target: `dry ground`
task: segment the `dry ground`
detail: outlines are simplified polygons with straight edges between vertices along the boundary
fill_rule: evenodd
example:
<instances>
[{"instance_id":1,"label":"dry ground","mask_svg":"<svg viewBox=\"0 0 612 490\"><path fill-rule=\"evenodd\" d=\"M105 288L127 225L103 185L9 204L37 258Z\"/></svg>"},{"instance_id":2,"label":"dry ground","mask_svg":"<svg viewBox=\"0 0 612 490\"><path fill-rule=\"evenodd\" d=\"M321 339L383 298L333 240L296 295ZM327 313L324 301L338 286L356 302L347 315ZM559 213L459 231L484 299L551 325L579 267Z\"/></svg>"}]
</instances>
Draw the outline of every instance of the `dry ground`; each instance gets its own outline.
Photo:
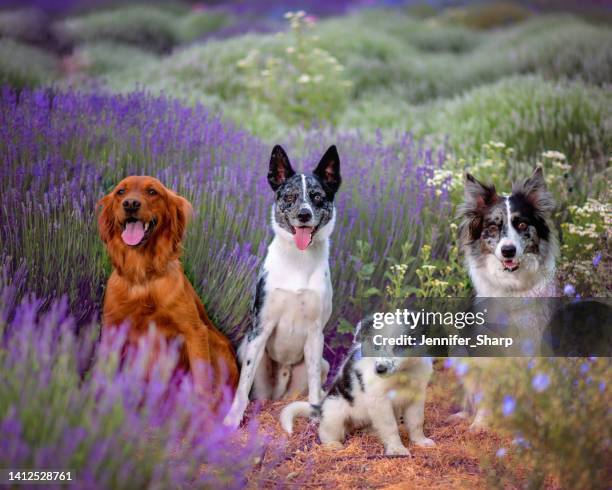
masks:
<instances>
[{"instance_id":1,"label":"dry ground","mask_svg":"<svg viewBox=\"0 0 612 490\"><path fill-rule=\"evenodd\" d=\"M254 488L375 488L396 489L425 488L430 489L512 487L508 482L501 483L490 476L482 463L483 458L496 459L495 454L500 447L511 448L511 440L491 431L473 433L468 430L469 422L450 423L445 420L459 408L457 394L459 386L453 373L438 365L428 391L424 432L436 442L436 448L419 448L409 443L407 433L402 429L402 439L412 453L411 457L384 457L382 445L374 434L358 431L348 435L344 450L334 451L324 449L317 440L316 422L299 419L296 424L293 435L287 439L279 423L279 412L287 402L270 402L263 404L257 418L261 427L270 433L275 440L286 439L286 447L275 453L272 449L265 455L261 464L253 471L249 487ZM524 469L514 468L514 476L520 479Z\"/></svg>"}]
</instances>

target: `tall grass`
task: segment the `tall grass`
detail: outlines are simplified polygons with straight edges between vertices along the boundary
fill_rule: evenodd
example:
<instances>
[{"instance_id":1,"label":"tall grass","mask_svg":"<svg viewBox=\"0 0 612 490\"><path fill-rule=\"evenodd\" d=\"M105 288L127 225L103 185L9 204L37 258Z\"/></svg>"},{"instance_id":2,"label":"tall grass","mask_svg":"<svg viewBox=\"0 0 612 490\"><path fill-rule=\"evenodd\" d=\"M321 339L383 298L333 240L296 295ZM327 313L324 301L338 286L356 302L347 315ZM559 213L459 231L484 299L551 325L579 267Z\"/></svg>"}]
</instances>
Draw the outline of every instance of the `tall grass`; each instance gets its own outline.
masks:
<instances>
[{"instance_id":1,"label":"tall grass","mask_svg":"<svg viewBox=\"0 0 612 490\"><path fill-rule=\"evenodd\" d=\"M0 85L9 85L15 88L34 87L54 80L59 74L59 64L57 58L53 55L40 48L32 46L7 38L0 38Z\"/></svg>"},{"instance_id":2,"label":"tall grass","mask_svg":"<svg viewBox=\"0 0 612 490\"><path fill-rule=\"evenodd\" d=\"M379 128L410 131L419 137L429 136L447 140L449 145L462 158L472 158L478 154L482 145L492 140L501 141L514 148L519 158L525 159L536 156L546 149L556 149L568 155L574 164L594 157L604 164L612 142L607 126L612 113L612 97L608 90L588 87L579 82L557 82L547 81L537 76L515 76L503 79L493 84L476 88L451 99L438 100L418 105L412 105L384 93L354 105L344 115L339 125L346 130L360 124L373 131Z\"/></svg>"},{"instance_id":3,"label":"tall grass","mask_svg":"<svg viewBox=\"0 0 612 490\"><path fill-rule=\"evenodd\" d=\"M192 12L147 5L118 6L112 9L96 11L57 22L55 28L65 39L73 44L92 42L110 42L130 44L155 52L167 52L180 43L189 41L226 26L229 22L229 15L220 11Z\"/></svg>"}]
</instances>

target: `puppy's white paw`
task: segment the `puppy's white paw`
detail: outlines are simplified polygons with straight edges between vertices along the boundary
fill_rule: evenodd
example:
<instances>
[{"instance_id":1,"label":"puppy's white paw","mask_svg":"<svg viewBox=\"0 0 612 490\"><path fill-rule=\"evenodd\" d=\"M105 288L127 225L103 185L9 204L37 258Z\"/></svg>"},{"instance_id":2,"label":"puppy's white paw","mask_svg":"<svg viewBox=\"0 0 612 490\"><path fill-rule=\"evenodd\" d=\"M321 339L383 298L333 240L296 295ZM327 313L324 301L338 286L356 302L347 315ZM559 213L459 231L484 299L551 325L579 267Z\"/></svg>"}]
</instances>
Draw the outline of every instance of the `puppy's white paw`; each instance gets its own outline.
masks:
<instances>
[{"instance_id":1,"label":"puppy's white paw","mask_svg":"<svg viewBox=\"0 0 612 490\"><path fill-rule=\"evenodd\" d=\"M477 432L485 430L488 428L487 423L483 420L481 420L475 419L470 426L469 429L472 432Z\"/></svg>"},{"instance_id":2,"label":"puppy's white paw","mask_svg":"<svg viewBox=\"0 0 612 490\"><path fill-rule=\"evenodd\" d=\"M399 446L390 446L386 448L385 455L390 456L410 456L410 451L406 447L402 445L397 445Z\"/></svg>"},{"instance_id":3,"label":"puppy's white paw","mask_svg":"<svg viewBox=\"0 0 612 490\"><path fill-rule=\"evenodd\" d=\"M415 445L419 446L420 447L434 447L437 445L436 444L433 440L429 438L424 437L413 441Z\"/></svg>"},{"instance_id":4,"label":"puppy's white paw","mask_svg":"<svg viewBox=\"0 0 612 490\"><path fill-rule=\"evenodd\" d=\"M447 418L448 423L449 422L457 422L468 419L470 414L466 411L461 411L451 415Z\"/></svg>"},{"instance_id":5,"label":"puppy's white paw","mask_svg":"<svg viewBox=\"0 0 612 490\"><path fill-rule=\"evenodd\" d=\"M343 444L337 441L332 441L323 444L323 448L327 450L338 451L338 450L342 450L344 448Z\"/></svg>"}]
</instances>

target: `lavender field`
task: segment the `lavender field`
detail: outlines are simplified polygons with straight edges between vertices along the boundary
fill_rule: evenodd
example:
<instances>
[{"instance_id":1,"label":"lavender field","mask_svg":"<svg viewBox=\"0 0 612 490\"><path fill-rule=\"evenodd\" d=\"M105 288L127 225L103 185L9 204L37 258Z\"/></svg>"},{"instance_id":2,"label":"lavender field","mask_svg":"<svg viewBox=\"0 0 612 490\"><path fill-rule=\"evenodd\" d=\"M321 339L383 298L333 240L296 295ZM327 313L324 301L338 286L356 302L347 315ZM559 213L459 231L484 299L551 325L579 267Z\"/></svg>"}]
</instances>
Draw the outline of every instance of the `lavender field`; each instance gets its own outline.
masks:
<instances>
[{"instance_id":1,"label":"lavender field","mask_svg":"<svg viewBox=\"0 0 612 490\"><path fill-rule=\"evenodd\" d=\"M126 175L153 175L191 201L195 210L185 242L184 267L214 323L237 344L249 322L248 311L257 271L270 238L271 193L266 178L271 146L281 143L301 170L311 168L330 143L339 147L343 184L337 196L338 218L330 249L335 308L327 328L324 355L335 369L343 360L354 324L365 315L411 296L467 297L473 292L456 245L456 209L462 196L462 175L466 170L506 191L539 164L559 205L555 217L560 232L559 289L568 296L609 297L611 292L612 37L608 11L547 11L539 2L446 8L443 3L307 2L290 11L276 2L204 4L106 5L96 1L68 2L63 10L45 1L0 10L0 323L0 468L74 468L81 488L236 488L284 485L289 473L297 484L353 486L312 471L317 453L288 470L295 446L267 422L252 411L248 424L235 432L221 425L222 416L194 395L189 378L173 377L178 345L167 346L151 379L146 378L147 341L132 352L134 369L120 369L118 357L126 332L102 336L99 324L104 289L111 267L96 228L96 202ZM605 488L610 474L610 359L538 361L525 376L519 363L512 364L494 392L500 403L493 432L484 443L484 457L470 455L479 469L470 485L491 486L490 475L512 487ZM448 363L440 377L448 390L435 389L428 403L451 410L449 397L464 369ZM444 460L436 470L417 458L417 471L445 473L453 464ZM453 435L447 442L449 452L464 444ZM387 483L402 483L406 476L399 473ZM533 375L550 380L532 386ZM445 435L437 418L431 429ZM547 403L553 390L559 403ZM589 437L575 438L583 428Z\"/></svg>"}]
</instances>

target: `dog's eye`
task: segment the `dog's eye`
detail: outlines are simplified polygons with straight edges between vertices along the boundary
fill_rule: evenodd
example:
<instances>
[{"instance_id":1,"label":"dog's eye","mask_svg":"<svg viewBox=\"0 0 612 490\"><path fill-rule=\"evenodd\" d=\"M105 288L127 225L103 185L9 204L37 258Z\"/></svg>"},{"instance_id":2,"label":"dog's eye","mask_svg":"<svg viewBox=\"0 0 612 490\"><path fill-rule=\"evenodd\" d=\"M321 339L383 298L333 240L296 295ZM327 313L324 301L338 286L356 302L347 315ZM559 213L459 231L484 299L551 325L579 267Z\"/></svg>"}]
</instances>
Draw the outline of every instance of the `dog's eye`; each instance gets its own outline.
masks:
<instances>
[{"instance_id":1,"label":"dog's eye","mask_svg":"<svg viewBox=\"0 0 612 490\"><path fill-rule=\"evenodd\" d=\"M517 226L517 228L519 231L523 231L527 229L528 226L527 223L523 222L519 222Z\"/></svg>"},{"instance_id":2,"label":"dog's eye","mask_svg":"<svg viewBox=\"0 0 612 490\"><path fill-rule=\"evenodd\" d=\"M288 195L286 195L284 196L284 200L288 203L292 203L296 200L296 196L292 194Z\"/></svg>"},{"instance_id":3,"label":"dog's eye","mask_svg":"<svg viewBox=\"0 0 612 490\"><path fill-rule=\"evenodd\" d=\"M498 230L498 229L497 225L493 224L492 224L488 226L488 232L492 234L496 233Z\"/></svg>"},{"instance_id":4,"label":"dog's eye","mask_svg":"<svg viewBox=\"0 0 612 490\"><path fill-rule=\"evenodd\" d=\"M120 196L125 194L125 189L120 189L117 191L117 195L121 195Z\"/></svg>"},{"instance_id":5,"label":"dog's eye","mask_svg":"<svg viewBox=\"0 0 612 490\"><path fill-rule=\"evenodd\" d=\"M152 195L157 195L157 191L156 190L151 188L152 189L148 189L147 192L148 194L154 196Z\"/></svg>"},{"instance_id":6,"label":"dog's eye","mask_svg":"<svg viewBox=\"0 0 612 490\"><path fill-rule=\"evenodd\" d=\"M313 203L319 205L317 204L321 204L323 200L322 196L320 194L316 194L312 196L311 196Z\"/></svg>"}]
</instances>

